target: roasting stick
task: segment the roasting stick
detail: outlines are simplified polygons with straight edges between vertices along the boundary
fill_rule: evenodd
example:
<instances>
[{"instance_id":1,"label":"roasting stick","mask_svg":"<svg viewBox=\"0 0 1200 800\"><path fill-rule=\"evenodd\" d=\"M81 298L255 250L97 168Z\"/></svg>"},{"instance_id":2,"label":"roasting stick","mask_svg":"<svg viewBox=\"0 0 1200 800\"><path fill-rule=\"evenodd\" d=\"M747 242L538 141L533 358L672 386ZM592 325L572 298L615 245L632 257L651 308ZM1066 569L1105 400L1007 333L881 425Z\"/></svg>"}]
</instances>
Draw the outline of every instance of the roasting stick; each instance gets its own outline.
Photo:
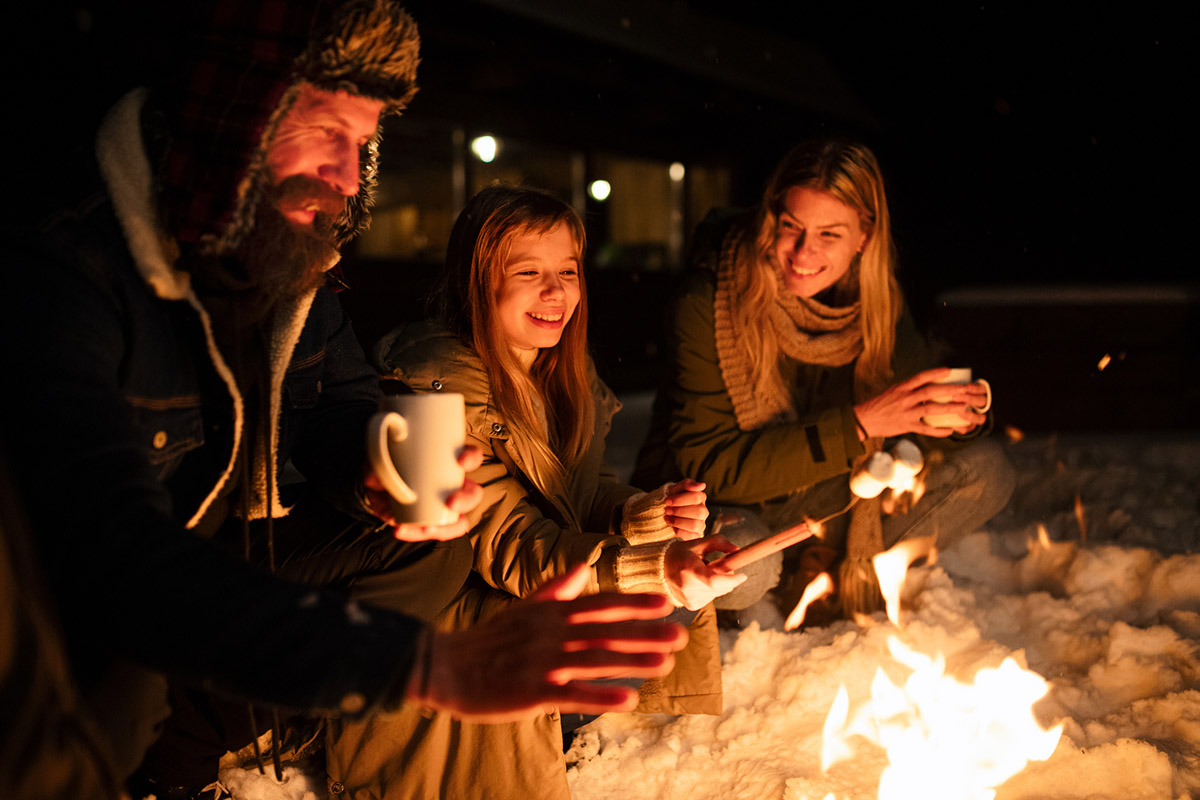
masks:
<instances>
[{"instance_id":1,"label":"roasting stick","mask_svg":"<svg viewBox=\"0 0 1200 800\"><path fill-rule=\"evenodd\" d=\"M738 570L793 545L817 535L820 529L819 524L806 521L785 530L725 556L712 563L723 565L734 571Z\"/></svg>"}]
</instances>

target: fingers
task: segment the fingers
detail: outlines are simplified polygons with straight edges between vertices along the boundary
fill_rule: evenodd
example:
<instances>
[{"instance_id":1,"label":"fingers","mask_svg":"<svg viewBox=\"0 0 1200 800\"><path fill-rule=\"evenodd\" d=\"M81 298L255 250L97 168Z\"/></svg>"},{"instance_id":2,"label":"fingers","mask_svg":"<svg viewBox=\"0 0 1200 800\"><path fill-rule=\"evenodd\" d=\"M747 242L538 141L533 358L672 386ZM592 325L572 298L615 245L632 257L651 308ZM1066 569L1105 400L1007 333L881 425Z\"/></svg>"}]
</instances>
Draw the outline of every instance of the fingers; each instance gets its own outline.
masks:
<instances>
[{"instance_id":1,"label":"fingers","mask_svg":"<svg viewBox=\"0 0 1200 800\"><path fill-rule=\"evenodd\" d=\"M702 494L699 501L690 503L678 502L678 497L690 497L690 495L676 497L676 502L672 503L669 497L666 506L666 515L684 519L698 520L702 522L707 520L709 513Z\"/></svg>"},{"instance_id":2,"label":"fingers","mask_svg":"<svg viewBox=\"0 0 1200 800\"><path fill-rule=\"evenodd\" d=\"M710 552L731 553L737 551L738 547L720 534L705 537L690 544L689 547L695 554L702 557Z\"/></svg>"},{"instance_id":3,"label":"fingers","mask_svg":"<svg viewBox=\"0 0 1200 800\"><path fill-rule=\"evenodd\" d=\"M894 388L908 392L926 385L948 377L952 370L947 367L940 367L922 371L916 374L907 380L897 384Z\"/></svg>"},{"instance_id":4,"label":"fingers","mask_svg":"<svg viewBox=\"0 0 1200 800\"><path fill-rule=\"evenodd\" d=\"M554 694L554 704L560 712L596 715L611 712L631 711L639 703L637 690L627 687L601 685L579 682L572 682L561 687Z\"/></svg>"},{"instance_id":5,"label":"fingers","mask_svg":"<svg viewBox=\"0 0 1200 800\"><path fill-rule=\"evenodd\" d=\"M597 649L611 650L622 653L668 653L677 651L687 644L687 632L683 627L675 624L669 624L656 620L633 620L622 622L598 623L579 623L571 625L564 638L563 649L569 652Z\"/></svg>"},{"instance_id":6,"label":"fingers","mask_svg":"<svg viewBox=\"0 0 1200 800\"><path fill-rule=\"evenodd\" d=\"M613 677L651 677L665 675L673 668L675 659L673 653L620 653L602 649L563 653L559 660L559 664L546 672L546 680L556 684L565 684L571 681L599 679Z\"/></svg>"},{"instance_id":7,"label":"fingers","mask_svg":"<svg viewBox=\"0 0 1200 800\"><path fill-rule=\"evenodd\" d=\"M674 521L669 516L666 520L667 524L671 527L674 534L674 538L684 541L693 541L702 537L704 532L703 526L697 527L684 521Z\"/></svg>"},{"instance_id":8,"label":"fingers","mask_svg":"<svg viewBox=\"0 0 1200 800\"><path fill-rule=\"evenodd\" d=\"M687 478L680 481L668 485L667 492L668 504L671 497L679 494L693 492L702 494L707 485L703 482L697 481Z\"/></svg>"},{"instance_id":9,"label":"fingers","mask_svg":"<svg viewBox=\"0 0 1200 800\"><path fill-rule=\"evenodd\" d=\"M468 473L477 469L482 465L483 457L483 453L481 449L474 445L464 445L458 454L458 464Z\"/></svg>"},{"instance_id":10,"label":"fingers","mask_svg":"<svg viewBox=\"0 0 1200 800\"><path fill-rule=\"evenodd\" d=\"M747 580L748 576L743 573L730 573L726 568L724 573L703 566L699 568L682 570L681 579L677 588L684 599L684 605L690 610L698 610L716 598L725 595Z\"/></svg>"},{"instance_id":11,"label":"fingers","mask_svg":"<svg viewBox=\"0 0 1200 800\"><path fill-rule=\"evenodd\" d=\"M446 505L450 510L460 514L467 513L476 507L483 498L483 490L481 485L469 479L465 479L462 487L451 494L446 501Z\"/></svg>"},{"instance_id":12,"label":"fingers","mask_svg":"<svg viewBox=\"0 0 1200 800\"><path fill-rule=\"evenodd\" d=\"M573 624L619 622L625 620L651 620L660 619L675 610L669 599L659 594L618 594L614 592L603 592L578 598L563 607L562 611L567 620Z\"/></svg>"},{"instance_id":13,"label":"fingers","mask_svg":"<svg viewBox=\"0 0 1200 800\"><path fill-rule=\"evenodd\" d=\"M566 601L576 599L587 587L590 575L590 567L585 563L581 563L565 574L549 581L529 595L529 599L537 602L555 600Z\"/></svg>"},{"instance_id":14,"label":"fingers","mask_svg":"<svg viewBox=\"0 0 1200 800\"><path fill-rule=\"evenodd\" d=\"M685 540L694 540L702 537L706 526L704 519L695 519L668 514L664 517L666 524L672 528L676 537Z\"/></svg>"},{"instance_id":15,"label":"fingers","mask_svg":"<svg viewBox=\"0 0 1200 800\"><path fill-rule=\"evenodd\" d=\"M393 535L397 540L409 542L426 541L445 541L457 538L464 535L468 531L469 525L467 520L461 517L458 521L444 525L422 525L411 523L394 524L394 520L388 523L394 525Z\"/></svg>"}]
</instances>

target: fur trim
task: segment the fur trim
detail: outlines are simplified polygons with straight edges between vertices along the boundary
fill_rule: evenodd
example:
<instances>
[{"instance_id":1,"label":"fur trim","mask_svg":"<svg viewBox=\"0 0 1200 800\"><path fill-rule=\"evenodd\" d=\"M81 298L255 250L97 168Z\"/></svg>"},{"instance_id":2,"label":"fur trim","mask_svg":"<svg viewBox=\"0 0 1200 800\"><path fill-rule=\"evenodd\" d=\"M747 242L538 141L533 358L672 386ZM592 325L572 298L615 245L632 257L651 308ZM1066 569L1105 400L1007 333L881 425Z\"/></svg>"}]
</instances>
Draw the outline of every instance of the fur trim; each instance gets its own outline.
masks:
<instances>
[{"instance_id":1,"label":"fur trim","mask_svg":"<svg viewBox=\"0 0 1200 800\"><path fill-rule=\"evenodd\" d=\"M190 275L174 267L175 257L174 244L162 228L154 202L152 170L143 143L140 118L148 93L144 87L125 94L106 115L97 134L96 153L100 171L139 274L152 288L158 297L169 300L183 300L190 292Z\"/></svg>"},{"instance_id":2,"label":"fur trim","mask_svg":"<svg viewBox=\"0 0 1200 800\"><path fill-rule=\"evenodd\" d=\"M244 430L244 402L232 372L219 351L209 315L191 288L189 274L174 267L176 243L164 233L153 201L151 170L141 136L140 116L148 91L140 88L125 95L108 113L98 133L96 152L100 170L136 269L159 299L187 302L198 314L212 363L232 396L234 429L230 460L212 488L186 525L194 528L232 475ZM249 502L250 518L265 517L269 505L277 518L290 510L281 504L277 487L268 504L266 466L275 460L266 458L267 446L274 455L277 451L283 377L317 291L313 291L276 316L272 336L269 435L254 445L252 482L255 496Z\"/></svg>"},{"instance_id":3,"label":"fur trim","mask_svg":"<svg viewBox=\"0 0 1200 800\"><path fill-rule=\"evenodd\" d=\"M388 112L397 113L404 108L416 93L416 70L419 63L419 37L416 24L404 9L386 0L351 0L337 9L325 35L312 43L296 63L296 78L328 91L342 90L382 100Z\"/></svg>"}]
</instances>

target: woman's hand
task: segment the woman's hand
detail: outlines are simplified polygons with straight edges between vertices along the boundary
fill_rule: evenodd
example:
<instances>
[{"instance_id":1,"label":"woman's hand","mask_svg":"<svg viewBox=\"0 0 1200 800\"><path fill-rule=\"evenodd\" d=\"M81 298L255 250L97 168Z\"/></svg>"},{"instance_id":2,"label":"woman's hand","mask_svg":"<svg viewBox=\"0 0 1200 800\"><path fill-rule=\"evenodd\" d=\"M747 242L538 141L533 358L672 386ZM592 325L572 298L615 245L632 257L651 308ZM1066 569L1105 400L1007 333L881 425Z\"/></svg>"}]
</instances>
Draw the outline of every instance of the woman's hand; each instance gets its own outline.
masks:
<instances>
[{"instance_id":1,"label":"woman's hand","mask_svg":"<svg viewBox=\"0 0 1200 800\"><path fill-rule=\"evenodd\" d=\"M854 411L867 437L889 437L912 433L943 438L955 433L965 434L986 421L986 416L973 410L987 403L987 392L980 384L941 384L935 382L950 374L950 369L944 367L924 371L907 380L892 386L879 395L854 407ZM956 414L968 423L959 427L935 427L924 422L922 418L933 414Z\"/></svg>"},{"instance_id":2,"label":"woman's hand","mask_svg":"<svg viewBox=\"0 0 1200 800\"><path fill-rule=\"evenodd\" d=\"M667 485L665 503L665 521L674 531L676 538L684 540L698 539L703 536L709 513L706 504L705 484L691 479L686 479Z\"/></svg>"},{"instance_id":3,"label":"woman's hand","mask_svg":"<svg viewBox=\"0 0 1200 800\"><path fill-rule=\"evenodd\" d=\"M710 565L704 561L704 555L713 552L728 553L736 551L738 547L719 535L715 535L688 542L678 540L672 543L666 552L665 576L673 591L689 610L699 610L717 597L727 594L746 580L748 576L733 571L717 563Z\"/></svg>"},{"instance_id":4,"label":"woman's hand","mask_svg":"<svg viewBox=\"0 0 1200 800\"><path fill-rule=\"evenodd\" d=\"M411 523L397 523L392 513L390 497L368 464L364 471L365 502L372 514L393 528L393 535L398 540L412 542L431 540L444 541L456 538L465 534L469 529L468 521L464 515L478 505L483 496L482 486L467 478L461 487L447 498L446 506L458 515L455 522L444 525L422 525ZM482 451L474 445L465 445L458 455L458 464L468 473L480 468L483 458Z\"/></svg>"}]
</instances>

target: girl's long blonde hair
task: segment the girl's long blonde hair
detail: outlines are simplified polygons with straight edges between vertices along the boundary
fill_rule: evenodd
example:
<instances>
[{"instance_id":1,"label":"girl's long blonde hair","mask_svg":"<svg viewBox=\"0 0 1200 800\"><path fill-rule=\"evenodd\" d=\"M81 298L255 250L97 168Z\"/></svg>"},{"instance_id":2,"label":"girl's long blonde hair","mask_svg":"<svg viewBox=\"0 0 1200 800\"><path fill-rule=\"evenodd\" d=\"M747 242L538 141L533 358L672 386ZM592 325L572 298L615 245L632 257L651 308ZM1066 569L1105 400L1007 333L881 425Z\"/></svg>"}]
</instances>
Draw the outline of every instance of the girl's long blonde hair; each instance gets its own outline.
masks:
<instances>
[{"instance_id":1,"label":"girl's long blonde hair","mask_svg":"<svg viewBox=\"0 0 1200 800\"><path fill-rule=\"evenodd\" d=\"M492 402L508 426L510 437L536 461L530 476L545 495L555 495L565 484L566 471L578 463L592 439L595 409L589 376L587 350L587 299L582 263L586 240L583 223L572 207L550 194L535 189L495 186L482 191L469 201L452 228L444 267L430 300L432 315L441 320L453 334L478 354L489 377ZM512 239L523 232L546 234L564 224L572 235L581 264L579 275L580 300L556 347L542 349L527 371L509 346L495 308Z\"/></svg>"},{"instance_id":2,"label":"girl's long blonde hair","mask_svg":"<svg viewBox=\"0 0 1200 800\"><path fill-rule=\"evenodd\" d=\"M836 304L862 303L859 318L863 348L855 367L856 400L864 400L885 389L892 377L891 361L895 343L895 330L901 307L901 294L895 275L895 253L882 175L875 156L865 145L837 140L816 140L800 144L783 158L769 181L753 223L742 230L736 256L738 266L730 311L753 368L753 382L757 390L780 392L787 396L776 367L779 354L778 336L770 322L770 311L780 290L774 265L774 246L788 191L794 187L808 188L827 193L857 211L862 228L868 238L860 257L834 289Z\"/></svg>"}]
</instances>

